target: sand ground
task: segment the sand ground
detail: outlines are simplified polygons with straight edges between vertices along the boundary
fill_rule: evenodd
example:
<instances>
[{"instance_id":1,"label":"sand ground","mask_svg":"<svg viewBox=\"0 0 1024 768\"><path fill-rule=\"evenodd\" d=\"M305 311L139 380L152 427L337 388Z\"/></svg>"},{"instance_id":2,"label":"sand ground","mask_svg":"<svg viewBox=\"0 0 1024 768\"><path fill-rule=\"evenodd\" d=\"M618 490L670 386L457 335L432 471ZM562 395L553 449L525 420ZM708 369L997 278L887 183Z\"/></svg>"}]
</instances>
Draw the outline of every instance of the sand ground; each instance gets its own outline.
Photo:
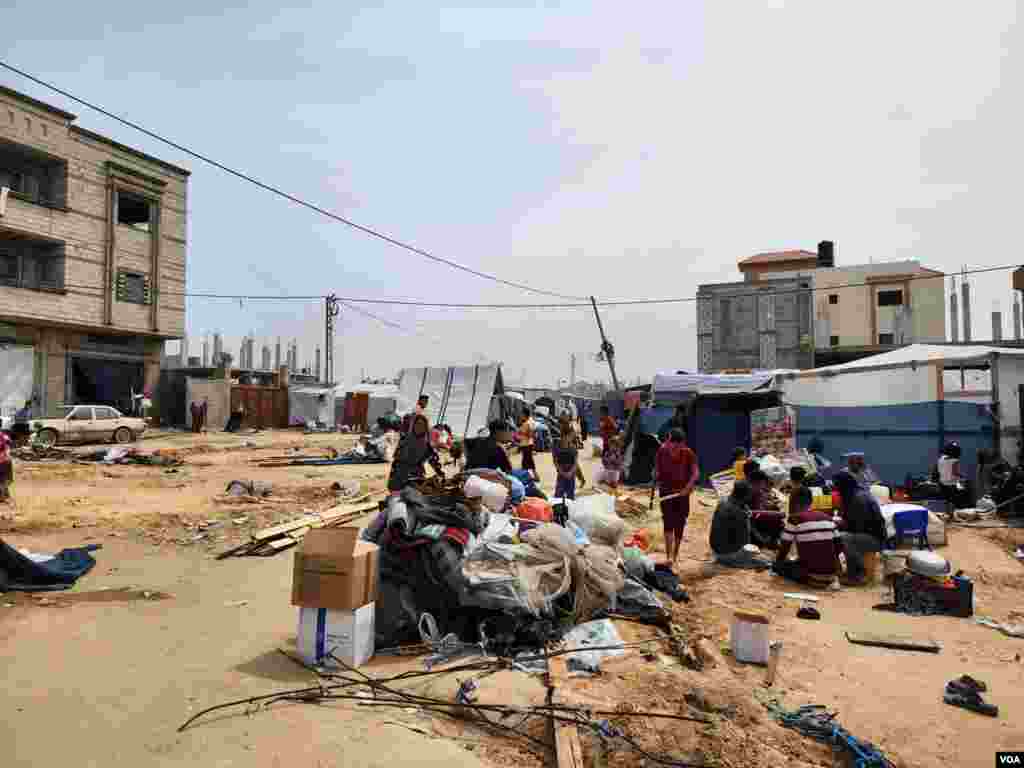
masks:
<instances>
[{"instance_id":1,"label":"sand ground","mask_svg":"<svg viewBox=\"0 0 1024 768\"><path fill-rule=\"evenodd\" d=\"M348 447L353 438L272 432L240 436L171 434L144 441L144 448L180 448L187 464L174 473L151 467L18 463L16 516L0 527L5 542L38 551L101 542L97 567L70 592L37 598L11 593L0 597L0 668L6 683L0 697L5 765L30 766L72 761L83 765L330 766L541 764L535 756L514 747L496 749L490 739L400 710L383 713L346 705L286 705L251 715L233 712L178 735L175 728L196 710L220 702L306 684L310 676L277 652L294 643L295 609L290 605L291 555L215 561L212 556L259 526L337 503L329 487L335 479L358 479L365 491L382 487L386 466L256 469L251 460L283 454L288 448ZM763 574L732 572L690 582L692 604L673 606L674 615L692 632L725 643L732 609L755 608L773 615L773 633L784 645L775 689L789 704L820 703L836 709L845 728L881 746L902 766L991 766L996 749L1024 749L1024 643L964 619L904 616L871 610L887 596L882 586L821 594L821 622L796 620L796 605L781 595L798 589ZM644 738L674 750L713 756L719 765L742 766L750 737L779 757L764 764L829 765L830 757L806 739L767 722L750 692L761 686L764 671L728 660L714 671L694 672L661 657L656 674L634 653L630 663L580 687L605 701L685 707L683 700L697 685L741 701L751 720L713 733L648 722ZM1005 544L975 530L955 529L942 553L976 580L976 614L1024 622L1024 570ZM988 681L1001 716L991 720L941 703L944 681L965 672ZM936 655L851 646L843 634L849 630L930 637L943 646ZM681 560L683 574L696 573L708 555L706 543L712 508L695 500ZM504 673L482 683L482 695L504 700L537 701L543 690L523 675ZM275 494L265 504L225 505L214 501L232 478L272 482ZM128 587L135 591L101 601L89 592ZM549 457L540 456L541 474L548 489L554 482ZM455 684L442 678L430 684L437 693L451 694ZM376 660L369 669L390 672L399 661ZM625 756L610 765L641 765Z\"/></svg>"}]
</instances>

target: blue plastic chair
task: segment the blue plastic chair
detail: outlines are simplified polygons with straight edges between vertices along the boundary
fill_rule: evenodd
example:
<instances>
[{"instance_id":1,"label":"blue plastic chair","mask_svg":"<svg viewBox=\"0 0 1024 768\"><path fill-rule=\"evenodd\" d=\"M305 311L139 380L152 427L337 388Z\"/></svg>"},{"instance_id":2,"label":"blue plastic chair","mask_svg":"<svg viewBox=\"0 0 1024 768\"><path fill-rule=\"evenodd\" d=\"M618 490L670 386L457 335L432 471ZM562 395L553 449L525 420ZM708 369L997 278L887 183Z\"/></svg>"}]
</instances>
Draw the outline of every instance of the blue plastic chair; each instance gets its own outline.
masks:
<instances>
[{"instance_id":1,"label":"blue plastic chair","mask_svg":"<svg viewBox=\"0 0 1024 768\"><path fill-rule=\"evenodd\" d=\"M893 518L893 525L895 529L895 536L896 546L900 545L905 537L917 537L919 548L930 549L927 538L928 516L928 510L924 508L915 510L907 510L896 512Z\"/></svg>"}]
</instances>

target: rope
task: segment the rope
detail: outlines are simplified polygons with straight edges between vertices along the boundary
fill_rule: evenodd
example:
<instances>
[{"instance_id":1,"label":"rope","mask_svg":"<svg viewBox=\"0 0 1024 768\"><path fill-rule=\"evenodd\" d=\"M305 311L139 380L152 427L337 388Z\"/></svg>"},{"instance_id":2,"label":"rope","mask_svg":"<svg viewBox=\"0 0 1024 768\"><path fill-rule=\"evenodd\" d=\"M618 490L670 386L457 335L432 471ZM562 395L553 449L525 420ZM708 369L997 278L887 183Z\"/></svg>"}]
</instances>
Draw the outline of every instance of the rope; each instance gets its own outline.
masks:
<instances>
[{"instance_id":1,"label":"rope","mask_svg":"<svg viewBox=\"0 0 1024 768\"><path fill-rule=\"evenodd\" d=\"M846 751L851 759L850 765L854 768L895 768L893 763L879 749L869 742L858 739L840 726L836 719L838 713L828 713L823 705L804 705L793 711L787 711L782 705L778 698L770 698L755 689L755 696L782 726L795 730L803 735Z\"/></svg>"}]
</instances>

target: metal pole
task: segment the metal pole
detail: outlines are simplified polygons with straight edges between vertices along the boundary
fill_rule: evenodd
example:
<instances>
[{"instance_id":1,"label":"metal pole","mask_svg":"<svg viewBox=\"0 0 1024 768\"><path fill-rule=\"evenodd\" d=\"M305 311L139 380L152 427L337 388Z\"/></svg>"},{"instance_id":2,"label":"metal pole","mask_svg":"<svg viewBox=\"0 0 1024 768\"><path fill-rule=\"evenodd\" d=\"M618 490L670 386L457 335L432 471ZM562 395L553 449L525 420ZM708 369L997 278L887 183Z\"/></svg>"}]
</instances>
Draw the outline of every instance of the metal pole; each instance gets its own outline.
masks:
<instances>
[{"instance_id":1,"label":"metal pole","mask_svg":"<svg viewBox=\"0 0 1024 768\"><path fill-rule=\"evenodd\" d=\"M324 381L328 384L334 383L334 343L336 319L340 311L339 302L335 294L331 294L325 298L325 344L324 367Z\"/></svg>"},{"instance_id":2,"label":"metal pole","mask_svg":"<svg viewBox=\"0 0 1024 768\"><path fill-rule=\"evenodd\" d=\"M614 347L607 339L604 331L602 321L599 314L595 298L591 296L591 300L600 335L602 340L601 349L608 363L614 388L618 392L620 388L614 364Z\"/></svg>"}]
</instances>

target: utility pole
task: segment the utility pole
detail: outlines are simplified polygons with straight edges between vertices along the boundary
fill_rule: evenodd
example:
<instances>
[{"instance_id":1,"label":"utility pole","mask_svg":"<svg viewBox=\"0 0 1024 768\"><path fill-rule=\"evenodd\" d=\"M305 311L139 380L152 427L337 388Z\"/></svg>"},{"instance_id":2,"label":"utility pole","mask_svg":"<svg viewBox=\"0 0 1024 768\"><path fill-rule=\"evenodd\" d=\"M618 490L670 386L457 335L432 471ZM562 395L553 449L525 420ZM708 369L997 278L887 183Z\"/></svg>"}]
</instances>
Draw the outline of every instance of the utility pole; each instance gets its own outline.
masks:
<instances>
[{"instance_id":1,"label":"utility pole","mask_svg":"<svg viewBox=\"0 0 1024 768\"><path fill-rule=\"evenodd\" d=\"M590 297L601 338L601 355L608 363L612 379L613 386L616 391L620 389L614 363L614 359L615 353L613 345L607 340L597 306L595 297Z\"/></svg>"},{"instance_id":2,"label":"utility pole","mask_svg":"<svg viewBox=\"0 0 1024 768\"><path fill-rule=\"evenodd\" d=\"M324 381L328 384L334 383L334 364L335 360L334 345L336 319L340 311L339 301L335 294L325 297L325 343L324 366Z\"/></svg>"},{"instance_id":3,"label":"utility pole","mask_svg":"<svg viewBox=\"0 0 1024 768\"><path fill-rule=\"evenodd\" d=\"M570 357L570 390L575 390L576 380L576 368L577 358L575 353L572 353Z\"/></svg>"}]
</instances>

